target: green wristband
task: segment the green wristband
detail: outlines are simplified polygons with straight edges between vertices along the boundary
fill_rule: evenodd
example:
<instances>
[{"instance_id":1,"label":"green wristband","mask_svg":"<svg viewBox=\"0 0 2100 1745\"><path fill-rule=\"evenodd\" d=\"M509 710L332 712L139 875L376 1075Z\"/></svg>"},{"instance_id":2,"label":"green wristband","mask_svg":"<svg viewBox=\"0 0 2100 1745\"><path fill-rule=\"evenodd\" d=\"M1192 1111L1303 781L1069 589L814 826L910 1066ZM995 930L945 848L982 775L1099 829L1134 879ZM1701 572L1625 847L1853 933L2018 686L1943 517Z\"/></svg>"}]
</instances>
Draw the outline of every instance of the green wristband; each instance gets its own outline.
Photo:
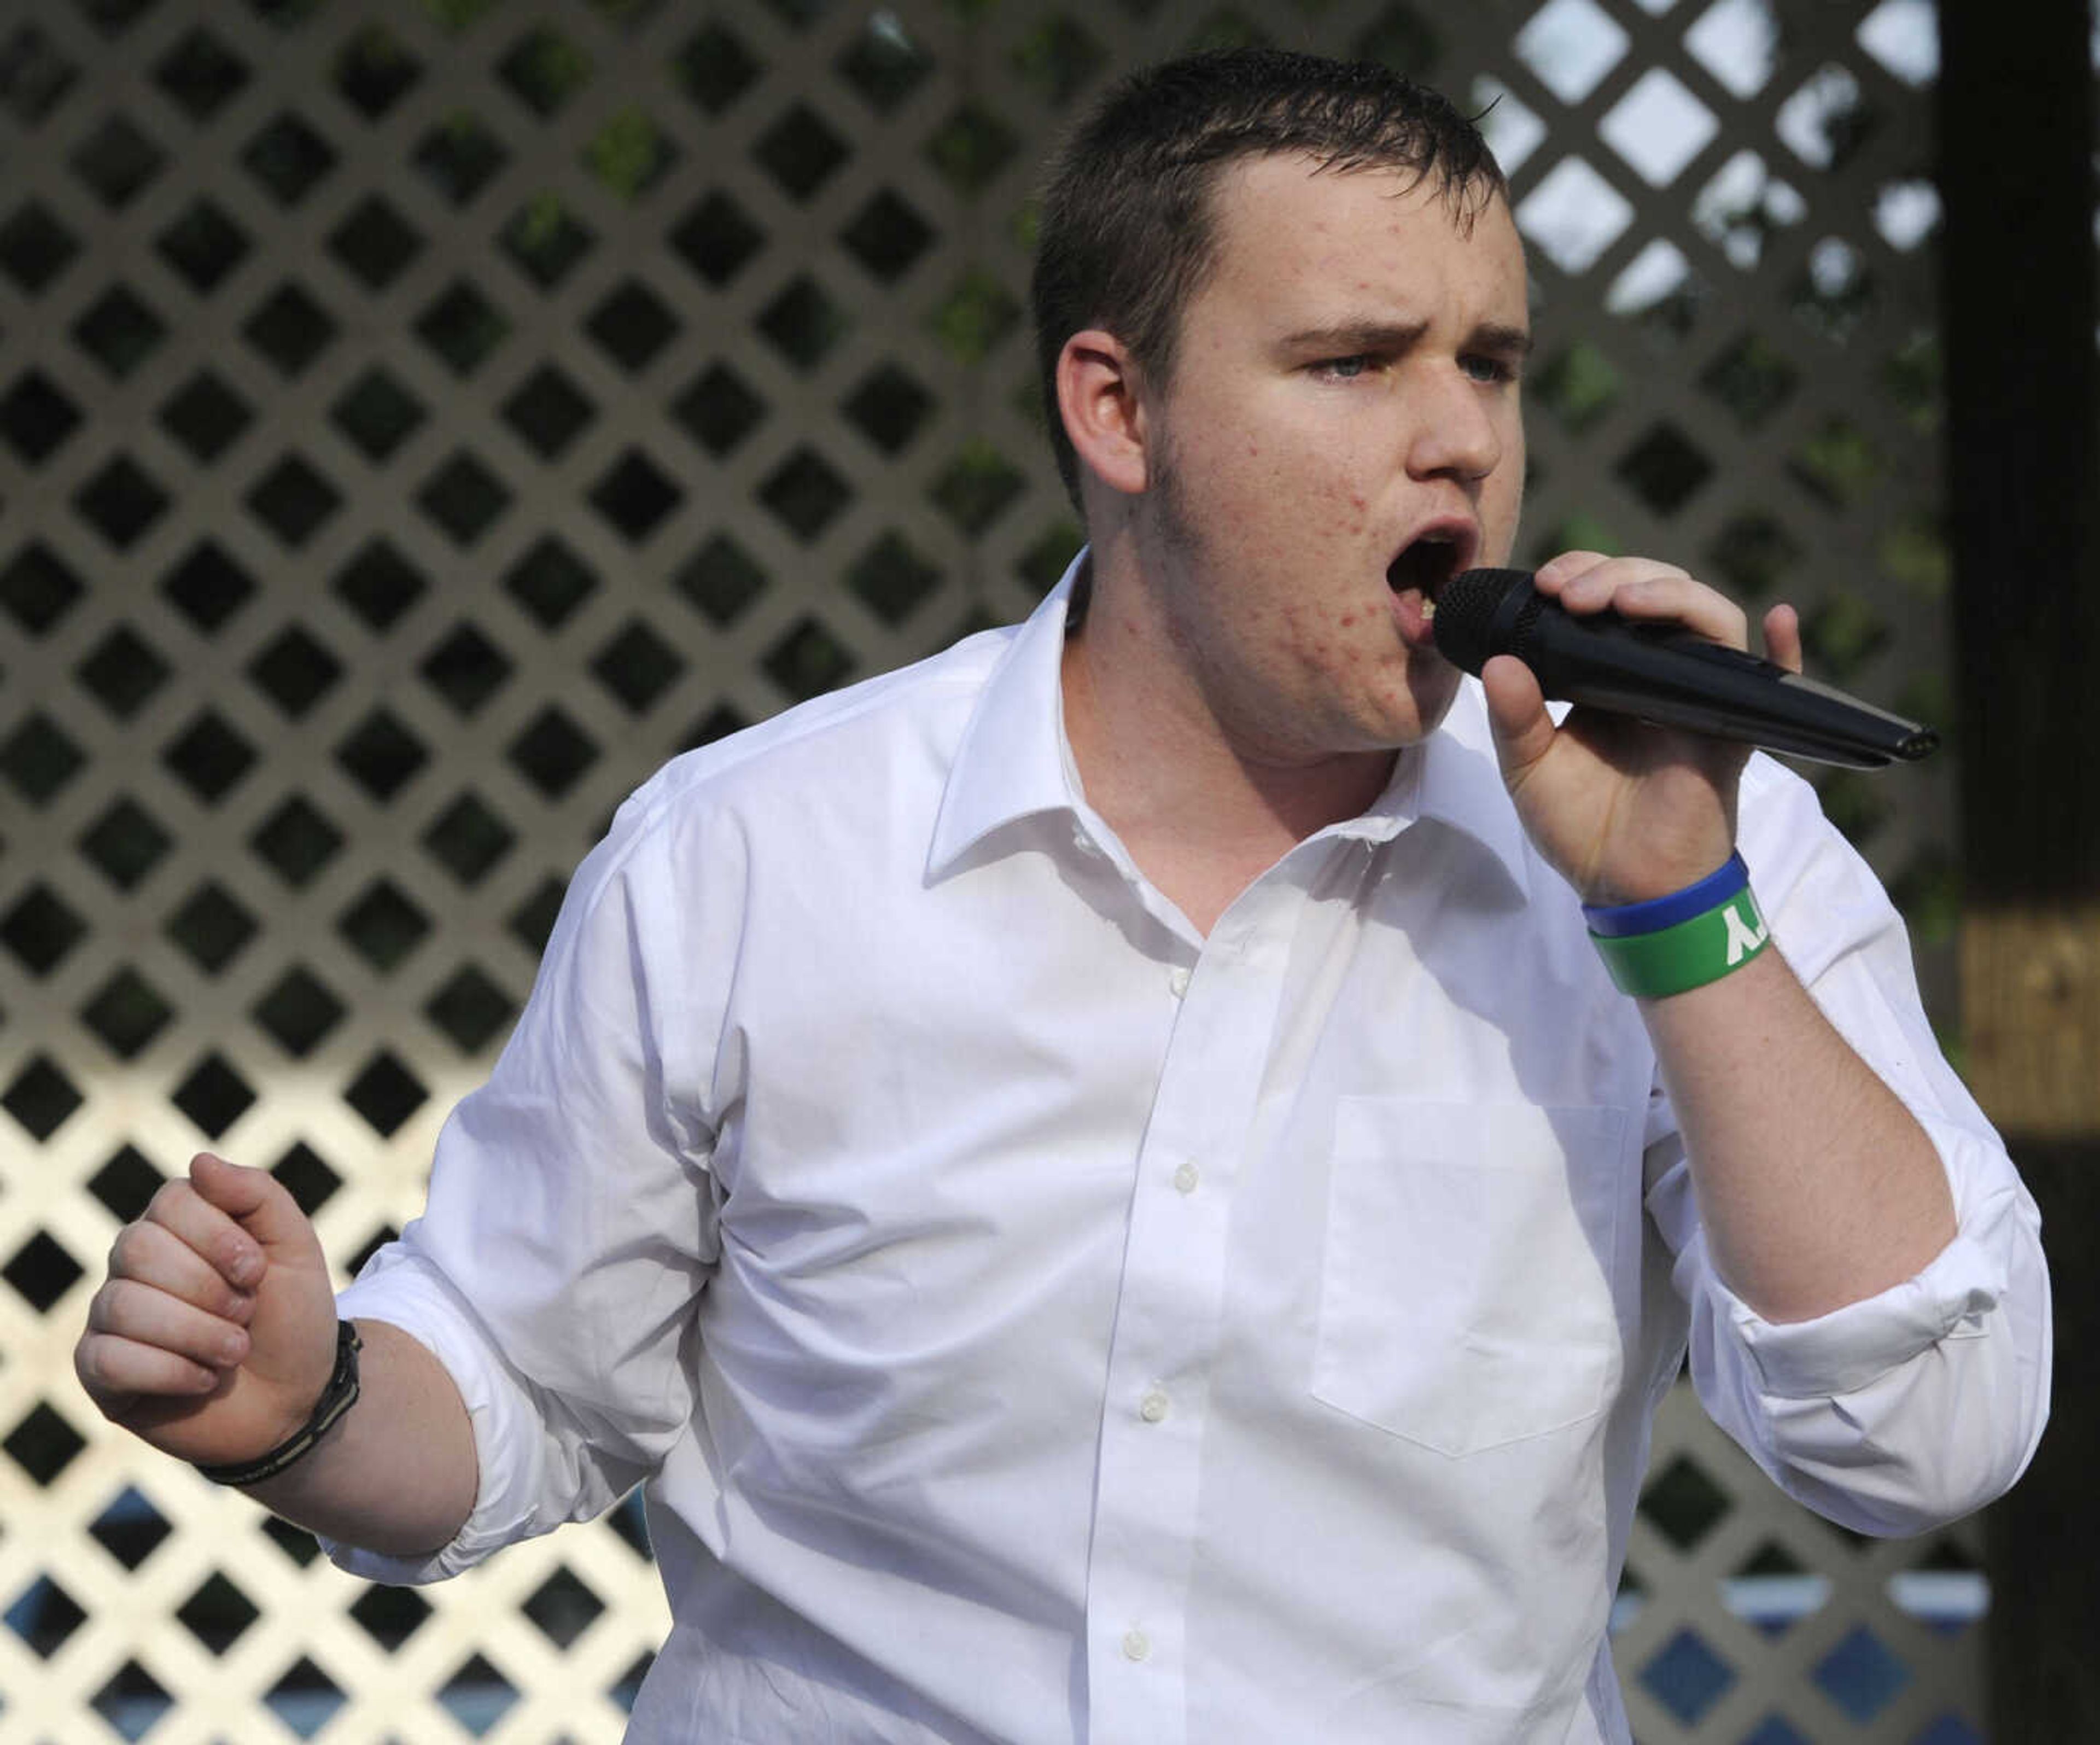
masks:
<instances>
[{"instance_id":1,"label":"green wristband","mask_svg":"<svg viewBox=\"0 0 2100 1745\"><path fill-rule=\"evenodd\" d=\"M1769 943L1769 930L1747 886L1711 910L1669 927L1644 933L1614 936L1592 932L1590 936L1617 988L1636 998L1660 998L1705 985L1733 972L1761 953Z\"/></svg>"}]
</instances>

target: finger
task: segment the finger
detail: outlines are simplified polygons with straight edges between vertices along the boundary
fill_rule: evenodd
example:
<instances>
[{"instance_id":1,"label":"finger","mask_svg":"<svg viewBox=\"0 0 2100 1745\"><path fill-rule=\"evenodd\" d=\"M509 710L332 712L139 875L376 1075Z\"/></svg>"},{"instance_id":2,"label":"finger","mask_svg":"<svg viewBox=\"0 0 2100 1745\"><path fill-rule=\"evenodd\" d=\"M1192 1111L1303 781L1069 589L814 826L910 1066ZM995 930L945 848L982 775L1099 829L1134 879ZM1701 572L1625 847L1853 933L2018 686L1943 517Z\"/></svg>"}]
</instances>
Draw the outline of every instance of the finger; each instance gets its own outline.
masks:
<instances>
[{"instance_id":1,"label":"finger","mask_svg":"<svg viewBox=\"0 0 2100 1745\"><path fill-rule=\"evenodd\" d=\"M1569 575L1560 589L1560 599L1568 610L1579 612L1600 609L1610 603L1616 592L1635 584L1661 579L1684 578L1687 573L1678 566L1655 559L1636 557L1609 557Z\"/></svg>"},{"instance_id":2,"label":"finger","mask_svg":"<svg viewBox=\"0 0 2100 1745\"><path fill-rule=\"evenodd\" d=\"M1603 603L1625 618L1647 622L1678 624L1705 639L1739 649L1747 647L1748 619L1741 607L1727 597L1679 570L1637 575L1614 586Z\"/></svg>"},{"instance_id":3,"label":"finger","mask_svg":"<svg viewBox=\"0 0 2100 1745\"><path fill-rule=\"evenodd\" d=\"M1591 571L1613 561L1605 553L1577 549L1560 553L1537 569L1533 575L1533 585L1539 592L1554 598L1560 596L1566 587Z\"/></svg>"},{"instance_id":4,"label":"finger","mask_svg":"<svg viewBox=\"0 0 2100 1745\"><path fill-rule=\"evenodd\" d=\"M1803 668L1803 647L1798 614L1791 605L1782 603L1770 608L1762 621L1767 658L1790 672L1799 673Z\"/></svg>"},{"instance_id":5,"label":"finger","mask_svg":"<svg viewBox=\"0 0 2100 1745\"><path fill-rule=\"evenodd\" d=\"M142 1397L192 1396L209 1393L220 1383L219 1372L170 1351L105 1333L89 1333L77 1343L74 1356L76 1376L99 1408L112 1419L119 1418Z\"/></svg>"},{"instance_id":6,"label":"finger","mask_svg":"<svg viewBox=\"0 0 2100 1745\"><path fill-rule=\"evenodd\" d=\"M214 1266L164 1225L147 1220L127 1225L117 1235L110 1249L108 1269L112 1280L130 1280L161 1290L223 1318L245 1323L254 1311L254 1295L232 1285Z\"/></svg>"},{"instance_id":7,"label":"finger","mask_svg":"<svg viewBox=\"0 0 2100 1745\"><path fill-rule=\"evenodd\" d=\"M249 1236L267 1249L284 1246L309 1247L315 1242L311 1226L289 1191L267 1170L235 1165L210 1152L200 1152L191 1162L191 1181L198 1194L220 1212L236 1221Z\"/></svg>"},{"instance_id":8,"label":"finger","mask_svg":"<svg viewBox=\"0 0 2100 1745\"><path fill-rule=\"evenodd\" d=\"M249 1289L260 1280L265 1266L262 1246L229 1214L207 1201L188 1181L164 1183L148 1205L143 1221L157 1224L205 1260L236 1289Z\"/></svg>"},{"instance_id":9,"label":"finger","mask_svg":"<svg viewBox=\"0 0 2100 1745\"><path fill-rule=\"evenodd\" d=\"M1552 743L1555 730L1535 676L1526 664L1511 655L1497 655L1483 666L1481 674L1499 764L1506 780L1514 787L1521 784L1529 769Z\"/></svg>"},{"instance_id":10,"label":"finger","mask_svg":"<svg viewBox=\"0 0 2100 1745\"><path fill-rule=\"evenodd\" d=\"M225 1368L239 1364L249 1355L249 1338L244 1327L134 1280L113 1280L104 1285L90 1302L88 1332L108 1335L174 1353L206 1367Z\"/></svg>"}]
</instances>

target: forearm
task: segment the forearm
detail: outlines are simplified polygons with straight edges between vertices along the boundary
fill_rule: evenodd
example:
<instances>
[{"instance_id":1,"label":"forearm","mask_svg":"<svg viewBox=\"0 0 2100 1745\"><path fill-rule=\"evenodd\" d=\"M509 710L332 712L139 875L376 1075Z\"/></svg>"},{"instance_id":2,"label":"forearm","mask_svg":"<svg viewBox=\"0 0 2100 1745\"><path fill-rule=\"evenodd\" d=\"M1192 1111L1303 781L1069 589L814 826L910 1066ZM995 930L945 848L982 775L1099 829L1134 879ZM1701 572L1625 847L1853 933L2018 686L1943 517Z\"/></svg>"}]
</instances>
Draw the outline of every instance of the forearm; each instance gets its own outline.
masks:
<instances>
[{"instance_id":1,"label":"forearm","mask_svg":"<svg viewBox=\"0 0 2100 1745\"><path fill-rule=\"evenodd\" d=\"M360 1395L356 1403L310 1453L276 1478L246 1488L246 1493L278 1515L329 1538L390 1556L412 1557L437 1549L452 1541L474 1508L478 1485L478 1465L470 1421L450 1376L426 1348L408 1334L386 1323L360 1319Z\"/></svg>"},{"instance_id":2,"label":"forearm","mask_svg":"<svg viewBox=\"0 0 2100 1745\"><path fill-rule=\"evenodd\" d=\"M1921 1126L1832 1026L1776 949L1718 981L1641 1006L1683 1137L1709 1251L1723 1280L1758 1314L1773 1323L1807 1320L1883 1291L1920 1271L1956 1235L1955 1212L1940 1159Z\"/></svg>"}]
</instances>

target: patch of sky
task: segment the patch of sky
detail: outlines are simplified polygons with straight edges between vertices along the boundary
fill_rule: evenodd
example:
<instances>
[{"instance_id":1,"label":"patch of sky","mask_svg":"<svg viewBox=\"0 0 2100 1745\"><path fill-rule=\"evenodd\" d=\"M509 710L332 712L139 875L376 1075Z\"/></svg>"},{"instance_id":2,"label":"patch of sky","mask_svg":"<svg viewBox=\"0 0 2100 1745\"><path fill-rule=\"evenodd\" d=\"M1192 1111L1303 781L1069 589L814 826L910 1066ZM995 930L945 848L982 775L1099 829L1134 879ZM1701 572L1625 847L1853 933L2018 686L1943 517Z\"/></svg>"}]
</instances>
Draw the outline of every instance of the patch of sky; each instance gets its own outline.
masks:
<instances>
[{"instance_id":1,"label":"patch of sky","mask_svg":"<svg viewBox=\"0 0 2100 1745\"><path fill-rule=\"evenodd\" d=\"M1591 0L1551 0L1531 17L1515 39L1514 49L1542 84L1564 104L1573 104L1584 99L1623 58L1630 43L1626 31Z\"/></svg>"},{"instance_id":2,"label":"patch of sky","mask_svg":"<svg viewBox=\"0 0 2100 1745\"><path fill-rule=\"evenodd\" d=\"M1569 156L1555 166L1517 206L1515 218L1521 233L1570 275L1585 273L1632 222L1633 206L1593 168L1580 157Z\"/></svg>"},{"instance_id":3,"label":"patch of sky","mask_svg":"<svg viewBox=\"0 0 2100 1745\"><path fill-rule=\"evenodd\" d=\"M1599 133L1651 186L1663 187L1674 180L1691 160L1709 143L1719 128L1718 119L1679 82L1660 67L1647 71L1603 118Z\"/></svg>"},{"instance_id":4,"label":"patch of sky","mask_svg":"<svg viewBox=\"0 0 2100 1745\"><path fill-rule=\"evenodd\" d=\"M1914 87L1932 83L1939 71L1939 43L1936 10L1933 0L1886 0L1863 20L1855 34L1860 46L1890 73Z\"/></svg>"},{"instance_id":5,"label":"patch of sky","mask_svg":"<svg viewBox=\"0 0 2100 1745\"><path fill-rule=\"evenodd\" d=\"M1687 50L1714 78L1733 95L1746 99L1764 88L1773 76L1778 55L1779 30L1770 0L1718 0L1693 24L1683 38Z\"/></svg>"},{"instance_id":6,"label":"patch of sky","mask_svg":"<svg viewBox=\"0 0 2100 1745\"><path fill-rule=\"evenodd\" d=\"M1850 70L1833 62L1817 69L1780 107L1775 118L1775 130L1780 139L1806 163L1818 170L1829 167L1836 153L1833 136L1859 108L1861 92L1856 77Z\"/></svg>"},{"instance_id":7,"label":"patch of sky","mask_svg":"<svg viewBox=\"0 0 2100 1745\"><path fill-rule=\"evenodd\" d=\"M1900 252L1908 252L1926 239L1939 222L1942 205L1936 188L1930 181L1917 179L1884 184L1877 192L1873 217L1877 229L1889 245Z\"/></svg>"},{"instance_id":8,"label":"patch of sky","mask_svg":"<svg viewBox=\"0 0 2100 1745\"><path fill-rule=\"evenodd\" d=\"M1649 241L1613 280L1606 294L1604 305L1609 314L1623 317L1638 315L1677 293L1691 277L1690 264L1681 251L1670 241L1658 237Z\"/></svg>"}]
</instances>

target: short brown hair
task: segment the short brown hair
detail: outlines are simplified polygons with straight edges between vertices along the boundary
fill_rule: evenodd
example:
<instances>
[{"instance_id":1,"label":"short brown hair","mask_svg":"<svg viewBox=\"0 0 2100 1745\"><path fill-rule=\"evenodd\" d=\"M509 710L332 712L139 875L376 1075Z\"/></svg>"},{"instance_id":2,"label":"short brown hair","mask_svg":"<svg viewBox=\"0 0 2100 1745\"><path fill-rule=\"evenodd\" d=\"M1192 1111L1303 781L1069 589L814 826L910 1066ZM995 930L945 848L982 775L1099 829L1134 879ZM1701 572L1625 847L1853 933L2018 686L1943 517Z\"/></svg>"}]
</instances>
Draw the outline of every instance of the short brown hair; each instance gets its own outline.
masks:
<instances>
[{"instance_id":1,"label":"short brown hair","mask_svg":"<svg viewBox=\"0 0 2100 1745\"><path fill-rule=\"evenodd\" d=\"M1057 409L1055 377L1058 359L1070 334L1097 325L1118 335L1159 386L1171 381L1182 314L1214 262L1216 237L1210 194L1223 167L1246 156L1304 152L1335 170L1391 166L1436 178L1456 209L1468 218L1507 188L1502 174L1476 126L1445 97L1379 66L1254 47L1211 52L1159 64L1118 82L1052 160L1044 191L1032 292L1040 381L1059 470L1075 504L1079 503L1078 460Z\"/></svg>"}]
</instances>

